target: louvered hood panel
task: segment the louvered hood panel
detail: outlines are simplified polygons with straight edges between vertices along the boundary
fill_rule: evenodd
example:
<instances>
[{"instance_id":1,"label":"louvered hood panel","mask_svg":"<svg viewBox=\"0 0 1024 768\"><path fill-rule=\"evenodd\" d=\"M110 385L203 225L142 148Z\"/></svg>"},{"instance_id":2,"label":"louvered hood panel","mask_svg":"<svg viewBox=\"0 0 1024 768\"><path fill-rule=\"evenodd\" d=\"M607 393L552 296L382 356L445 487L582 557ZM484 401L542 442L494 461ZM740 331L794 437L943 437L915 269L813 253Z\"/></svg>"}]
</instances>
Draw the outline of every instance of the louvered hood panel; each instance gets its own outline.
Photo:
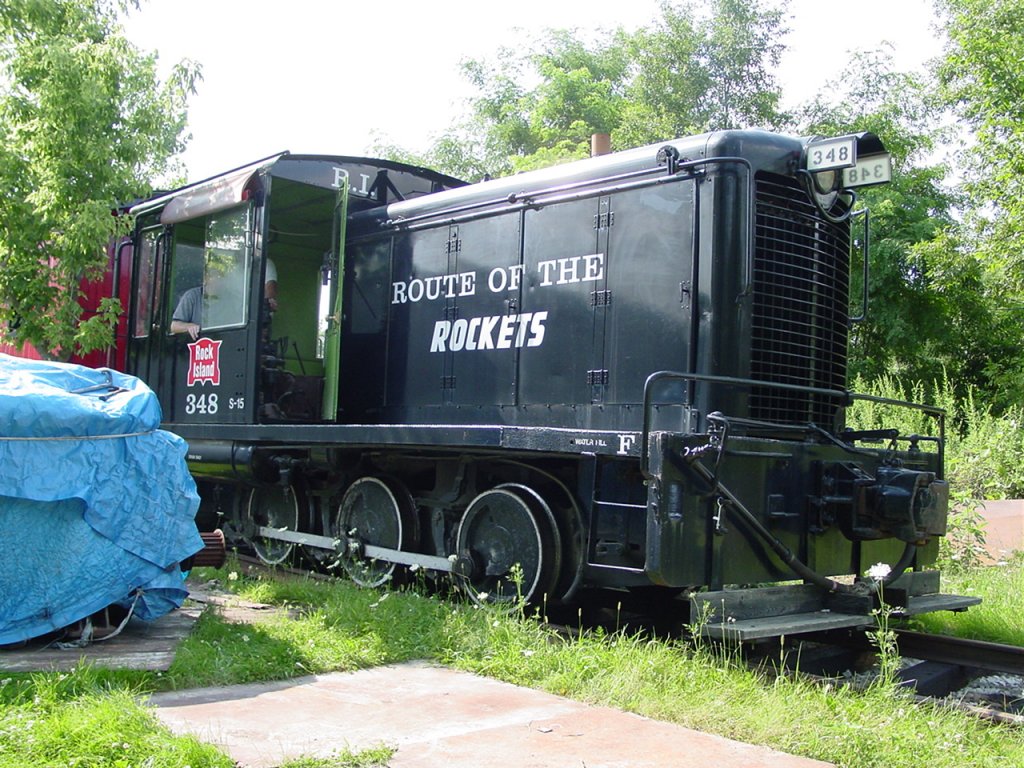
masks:
<instances>
[{"instance_id":1,"label":"louvered hood panel","mask_svg":"<svg viewBox=\"0 0 1024 768\"><path fill-rule=\"evenodd\" d=\"M806 193L794 179L761 173L756 178L756 238L751 377L756 380L809 387L844 390L846 383L848 329L850 228L848 222L836 223L824 219ZM814 423L827 428L835 427L839 398L780 389L761 387L752 391L751 414L754 418L780 423Z\"/></svg>"}]
</instances>

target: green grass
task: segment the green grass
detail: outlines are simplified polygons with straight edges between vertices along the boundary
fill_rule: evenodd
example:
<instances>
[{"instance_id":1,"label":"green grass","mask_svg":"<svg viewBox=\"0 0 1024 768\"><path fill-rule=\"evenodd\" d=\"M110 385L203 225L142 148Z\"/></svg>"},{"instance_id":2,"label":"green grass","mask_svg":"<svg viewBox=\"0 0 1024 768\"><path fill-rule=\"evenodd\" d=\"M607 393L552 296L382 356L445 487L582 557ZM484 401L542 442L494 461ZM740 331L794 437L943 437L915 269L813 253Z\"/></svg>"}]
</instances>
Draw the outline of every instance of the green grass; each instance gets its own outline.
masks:
<instances>
[{"instance_id":1,"label":"green grass","mask_svg":"<svg viewBox=\"0 0 1024 768\"><path fill-rule=\"evenodd\" d=\"M919 623L927 631L995 642L1024 646L1024 581L1024 555L1019 554L1012 562L1003 565L970 569L962 572L943 575L943 592L983 597L983 602L962 613L940 612L920 617Z\"/></svg>"},{"instance_id":2,"label":"green grass","mask_svg":"<svg viewBox=\"0 0 1024 768\"><path fill-rule=\"evenodd\" d=\"M396 750L382 746L361 751L357 753L346 750L337 753L332 757L325 758L301 757L297 759L285 761L279 768L375 768L387 766L390 759Z\"/></svg>"},{"instance_id":3,"label":"green grass","mask_svg":"<svg viewBox=\"0 0 1024 768\"><path fill-rule=\"evenodd\" d=\"M241 593L247 600L303 606L298 616L281 615L255 624L231 624L208 612L201 618L188 641L182 644L169 671L163 677L161 687L178 688L285 679L298 675L364 668L432 656L442 640L437 634L444 629L443 614L451 609L437 600L432 600L415 593L381 593L358 589L348 584L325 585L321 582L291 579L246 581L241 584Z\"/></svg>"},{"instance_id":4,"label":"green grass","mask_svg":"<svg viewBox=\"0 0 1024 768\"><path fill-rule=\"evenodd\" d=\"M136 702L137 690L130 685L110 686L105 676L81 667L72 674L34 675L20 680L6 679L0 682L3 705L0 709L0 768L103 766L114 768L145 766L149 768L232 768L233 762L217 749L191 738L174 736L159 724L151 711Z\"/></svg>"},{"instance_id":5,"label":"green grass","mask_svg":"<svg viewBox=\"0 0 1024 768\"><path fill-rule=\"evenodd\" d=\"M697 646L596 631L571 640L554 634L539 621L416 593L363 591L348 584L289 578L242 578L231 582L224 571L216 574L246 599L291 606L294 618L281 614L252 625L230 624L209 611L181 647L167 674L115 675L85 668L67 676L13 676L0 687L0 768L17 765L202 766L231 765L220 753L189 740L170 736L135 699L139 694L154 690L283 678L423 658L511 682L846 766L861 768L997 766L1024 765L1024 731L981 723L955 711L917 705L890 685L859 692L837 685L825 688L794 677L778 678L754 674L733 657L710 646ZM952 632L1022 643L1021 630L1007 617L1020 616L1022 566L1019 562L1005 568L966 572L961 583L946 586L985 595L988 605L953 618ZM386 765L390 751L385 747L361 753L292 761L287 768L333 768Z\"/></svg>"}]
</instances>

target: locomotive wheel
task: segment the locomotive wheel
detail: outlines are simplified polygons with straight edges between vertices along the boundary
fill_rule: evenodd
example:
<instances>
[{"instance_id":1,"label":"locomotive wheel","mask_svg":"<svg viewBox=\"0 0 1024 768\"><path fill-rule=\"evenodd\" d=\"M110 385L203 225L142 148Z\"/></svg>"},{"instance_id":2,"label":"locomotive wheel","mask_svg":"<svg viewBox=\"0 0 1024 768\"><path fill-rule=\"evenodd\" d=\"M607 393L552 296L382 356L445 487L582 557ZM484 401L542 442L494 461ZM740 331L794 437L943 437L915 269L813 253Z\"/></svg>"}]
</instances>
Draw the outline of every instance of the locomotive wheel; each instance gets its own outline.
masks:
<instances>
[{"instance_id":1,"label":"locomotive wheel","mask_svg":"<svg viewBox=\"0 0 1024 768\"><path fill-rule=\"evenodd\" d=\"M285 561L291 554L295 545L291 543L261 536L256 533L255 529L261 526L297 532L299 519L299 501L294 487L256 487L251 491L246 511L245 529L248 533L247 540L259 559L267 565L276 565Z\"/></svg>"},{"instance_id":2,"label":"locomotive wheel","mask_svg":"<svg viewBox=\"0 0 1024 768\"><path fill-rule=\"evenodd\" d=\"M350 537L364 544L402 550L410 550L418 540L417 520L414 501L402 484L395 480L366 476L355 481L344 494L332 527L335 537ZM377 587L393 579L400 573L396 564L384 561L375 561L347 553L341 556L341 565L356 584L366 587Z\"/></svg>"},{"instance_id":3,"label":"locomotive wheel","mask_svg":"<svg viewBox=\"0 0 1024 768\"><path fill-rule=\"evenodd\" d=\"M469 505L459 525L457 540L457 551L461 561L467 563L463 585L473 600L484 603L509 603L521 598L525 602L535 601L552 592L560 570L561 542L556 523L550 508L538 494L527 486L516 484L505 484L479 494Z\"/></svg>"}]
</instances>

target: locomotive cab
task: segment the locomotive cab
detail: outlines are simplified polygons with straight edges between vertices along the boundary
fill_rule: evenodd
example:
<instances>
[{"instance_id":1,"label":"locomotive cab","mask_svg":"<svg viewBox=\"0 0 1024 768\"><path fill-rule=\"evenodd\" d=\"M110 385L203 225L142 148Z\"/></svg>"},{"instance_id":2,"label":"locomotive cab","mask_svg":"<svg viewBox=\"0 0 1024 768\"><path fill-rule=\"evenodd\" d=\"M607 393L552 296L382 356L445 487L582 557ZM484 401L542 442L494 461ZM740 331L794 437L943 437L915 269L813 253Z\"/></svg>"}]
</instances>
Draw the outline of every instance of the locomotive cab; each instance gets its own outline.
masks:
<instances>
[{"instance_id":1,"label":"locomotive cab","mask_svg":"<svg viewBox=\"0 0 1024 768\"><path fill-rule=\"evenodd\" d=\"M458 185L462 182L439 174L394 163L345 157L297 156L283 153L139 204L131 212L137 216L127 367L148 381L158 395L167 422L186 424L250 424L331 420L336 416L339 276L343 265L346 214Z\"/></svg>"}]
</instances>

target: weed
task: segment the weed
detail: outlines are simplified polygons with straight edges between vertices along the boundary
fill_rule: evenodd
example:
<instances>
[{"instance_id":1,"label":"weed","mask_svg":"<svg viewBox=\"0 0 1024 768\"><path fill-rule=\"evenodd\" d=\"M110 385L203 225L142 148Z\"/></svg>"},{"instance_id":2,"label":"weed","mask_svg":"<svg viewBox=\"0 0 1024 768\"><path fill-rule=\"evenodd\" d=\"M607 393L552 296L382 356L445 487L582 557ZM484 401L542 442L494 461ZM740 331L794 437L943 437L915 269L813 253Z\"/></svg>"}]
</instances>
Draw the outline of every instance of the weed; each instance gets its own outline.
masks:
<instances>
[{"instance_id":1,"label":"weed","mask_svg":"<svg viewBox=\"0 0 1024 768\"><path fill-rule=\"evenodd\" d=\"M192 738L175 736L157 722L152 712L137 702L135 690L102 686L103 676L83 667L70 673L55 675L34 675L22 692L32 696L19 696L0 710L0 768L36 765L89 766L146 766L150 768L169 768L188 765L194 768L231 768L233 761L212 746L203 744Z\"/></svg>"},{"instance_id":2,"label":"weed","mask_svg":"<svg viewBox=\"0 0 1024 768\"><path fill-rule=\"evenodd\" d=\"M884 581L890 574L890 565L883 563L877 563L869 569L866 575L873 583L880 606L872 611L876 624L875 629L867 633L871 644L876 647L879 673L873 685L886 691L891 691L895 688L900 667L900 658L895 631L891 627L891 620L893 613L899 611L898 607L889 605L885 600Z\"/></svg>"},{"instance_id":3,"label":"weed","mask_svg":"<svg viewBox=\"0 0 1024 768\"><path fill-rule=\"evenodd\" d=\"M987 557L985 523L980 511L983 503L969 500L950 510L947 520L947 534L940 540L937 566L947 574L960 573L978 568L984 563Z\"/></svg>"},{"instance_id":4,"label":"weed","mask_svg":"<svg viewBox=\"0 0 1024 768\"><path fill-rule=\"evenodd\" d=\"M381 746L357 752L345 750L326 758L304 757L288 760L281 764L280 768L385 768L395 753L395 749L385 746Z\"/></svg>"}]
</instances>

